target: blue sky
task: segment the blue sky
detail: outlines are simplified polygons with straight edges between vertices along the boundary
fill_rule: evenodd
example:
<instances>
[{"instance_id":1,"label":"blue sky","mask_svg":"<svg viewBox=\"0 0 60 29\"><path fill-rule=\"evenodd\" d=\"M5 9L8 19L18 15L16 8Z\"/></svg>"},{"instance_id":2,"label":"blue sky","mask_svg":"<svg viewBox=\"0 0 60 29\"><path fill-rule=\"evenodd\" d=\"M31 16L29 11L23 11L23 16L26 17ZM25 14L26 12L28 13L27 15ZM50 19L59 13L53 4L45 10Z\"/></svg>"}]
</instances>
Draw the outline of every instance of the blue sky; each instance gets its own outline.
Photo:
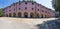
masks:
<instances>
[{"instance_id":1,"label":"blue sky","mask_svg":"<svg viewBox=\"0 0 60 29\"><path fill-rule=\"evenodd\" d=\"M15 2L18 2L20 0L0 0L0 8L3 8L10 5ZM53 0L35 0L36 2L45 6L49 8L53 9L52 6L52 5L51 1Z\"/></svg>"}]
</instances>

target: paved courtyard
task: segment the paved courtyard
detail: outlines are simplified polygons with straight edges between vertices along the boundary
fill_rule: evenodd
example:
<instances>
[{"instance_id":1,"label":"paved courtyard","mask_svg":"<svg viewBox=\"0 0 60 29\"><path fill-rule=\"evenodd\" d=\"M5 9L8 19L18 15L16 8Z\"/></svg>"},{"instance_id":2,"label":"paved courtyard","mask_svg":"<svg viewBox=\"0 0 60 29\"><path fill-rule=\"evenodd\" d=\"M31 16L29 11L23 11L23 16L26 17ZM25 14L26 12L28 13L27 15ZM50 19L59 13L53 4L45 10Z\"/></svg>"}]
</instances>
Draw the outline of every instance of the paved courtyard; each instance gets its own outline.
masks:
<instances>
[{"instance_id":1,"label":"paved courtyard","mask_svg":"<svg viewBox=\"0 0 60 29\"><path fill-rule=\"evenodd\" d=\"M58 19L56 18L40 18L42 19L38 18L40 19L36 18L38 19L34 18L16 18L4 17L0 17L0 29L38 29L36 25L38 24L42 24L44 21L53 20Z\"/></svg>"}]
</instances>

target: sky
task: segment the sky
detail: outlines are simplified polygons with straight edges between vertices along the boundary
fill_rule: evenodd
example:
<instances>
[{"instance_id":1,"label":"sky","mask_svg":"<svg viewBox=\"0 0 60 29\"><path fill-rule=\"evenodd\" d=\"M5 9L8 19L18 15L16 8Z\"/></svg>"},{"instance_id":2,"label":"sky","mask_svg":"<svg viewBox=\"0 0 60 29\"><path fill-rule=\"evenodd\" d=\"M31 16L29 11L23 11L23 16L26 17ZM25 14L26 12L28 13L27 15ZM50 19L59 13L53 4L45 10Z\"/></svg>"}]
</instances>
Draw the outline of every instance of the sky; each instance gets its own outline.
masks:
<instances>
[{"instance_id":1,"label":"sky","mask_svg":"<svg viewBox=\"0 0 60 29\"><path fill-rule=\"evenodd\" d=\"M0 0L0 8L4 8L12 4L13 3L20 1L18 0ZM38 3L41 4L46 7L54 10L52 6L52 5L51 1L53 0L34 0Z\"/></svg>"}]
</instances>

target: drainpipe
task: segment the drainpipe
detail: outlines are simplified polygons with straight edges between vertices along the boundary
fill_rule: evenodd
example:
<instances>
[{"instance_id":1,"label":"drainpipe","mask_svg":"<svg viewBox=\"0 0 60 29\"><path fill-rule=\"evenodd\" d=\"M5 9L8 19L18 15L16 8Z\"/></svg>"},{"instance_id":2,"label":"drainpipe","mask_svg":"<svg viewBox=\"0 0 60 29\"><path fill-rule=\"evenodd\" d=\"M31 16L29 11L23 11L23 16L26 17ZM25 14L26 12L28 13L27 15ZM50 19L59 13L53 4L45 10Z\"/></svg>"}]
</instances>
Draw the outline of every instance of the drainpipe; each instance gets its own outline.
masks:
<instances>
[{"instance_id":1,"label":"drainpipe","mask_svg":"<svg viewBox=\"0 0 60 29\"><path fill-rule=\"evenodd\" d=\"M17 2L16 4L16 14L17 12ZM17 18L17 13L16 16Z\"/></svg>"},{"instance_id":2,"label":"drainpipe","mask_svg":"<svg viewBox=\"0 0 60 29\"><path fill-rule=\"evenodd\" d=\"M36 17L36 2L35 4L35 19Z\"/></svg>"}]
</instances>

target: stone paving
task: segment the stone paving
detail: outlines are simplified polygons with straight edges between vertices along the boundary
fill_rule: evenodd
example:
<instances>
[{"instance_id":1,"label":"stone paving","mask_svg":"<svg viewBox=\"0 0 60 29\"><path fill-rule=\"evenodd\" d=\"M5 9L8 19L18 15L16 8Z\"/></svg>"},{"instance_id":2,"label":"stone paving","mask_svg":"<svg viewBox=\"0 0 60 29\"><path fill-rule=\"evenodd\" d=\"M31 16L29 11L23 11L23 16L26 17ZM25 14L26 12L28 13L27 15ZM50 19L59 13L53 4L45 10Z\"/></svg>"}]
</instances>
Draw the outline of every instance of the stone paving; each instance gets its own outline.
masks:
<instances>
[{"instance_id":1,"label":"stone paving","mask_svg":"<svg viewBox=\"0 0 60 29\"><path fill-rule=\"evenodd\" d=\"M0 29L38 29L36 25L39 24L43 23L44 21L53 20L58 19L56 18L43 18L39 19L41 18L38 19L34 18L36 19L30 18L16 18L4 17L0 17Z\"/></svg>"}]
</instances>

